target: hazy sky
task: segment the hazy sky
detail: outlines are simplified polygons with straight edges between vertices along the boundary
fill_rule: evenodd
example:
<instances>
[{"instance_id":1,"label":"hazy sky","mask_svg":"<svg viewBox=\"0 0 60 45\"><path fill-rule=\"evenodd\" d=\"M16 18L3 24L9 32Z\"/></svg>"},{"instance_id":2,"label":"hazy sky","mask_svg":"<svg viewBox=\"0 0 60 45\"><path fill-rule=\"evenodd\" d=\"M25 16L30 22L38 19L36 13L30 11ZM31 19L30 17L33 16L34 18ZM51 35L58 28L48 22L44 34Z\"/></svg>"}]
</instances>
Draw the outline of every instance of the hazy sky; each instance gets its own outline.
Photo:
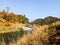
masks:
<instances>
[{"instance_id":1,"label":"hazy sky","mask_svg":"<svg viewBox=\"0 0 60 45\"><path fill-rule=\"evenodd\" d=\"M34 20L38 18L43 18L47 16L51 16L58 17L60 18L60 0L0 0L0 11L4 9L6 9L6 7L10 7L10 10L8 11L13 12L19 14L23 14L24 15L25 13L26 17L27 17L31 20L30 21Z\"/></svg>"}]
</instances>

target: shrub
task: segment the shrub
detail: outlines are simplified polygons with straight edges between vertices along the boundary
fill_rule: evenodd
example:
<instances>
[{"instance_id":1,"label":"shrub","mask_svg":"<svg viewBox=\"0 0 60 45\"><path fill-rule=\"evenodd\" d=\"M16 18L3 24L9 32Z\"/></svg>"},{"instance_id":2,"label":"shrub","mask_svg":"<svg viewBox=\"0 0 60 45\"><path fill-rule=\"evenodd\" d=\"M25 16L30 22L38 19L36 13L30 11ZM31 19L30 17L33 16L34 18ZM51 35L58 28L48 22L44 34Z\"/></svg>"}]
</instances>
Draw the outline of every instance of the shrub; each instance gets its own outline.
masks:
<instances>
[{"instance_id":1,"label":"shrub","mask_svg":"<svg viewBox=\"0 0 60 45\"><path fill-rule=\"evenodd\" d=\"M24 29L22 27L17 29L21 30L20 31L20 35L21 37L24 33Z\"/></svg>"}]
</instances>

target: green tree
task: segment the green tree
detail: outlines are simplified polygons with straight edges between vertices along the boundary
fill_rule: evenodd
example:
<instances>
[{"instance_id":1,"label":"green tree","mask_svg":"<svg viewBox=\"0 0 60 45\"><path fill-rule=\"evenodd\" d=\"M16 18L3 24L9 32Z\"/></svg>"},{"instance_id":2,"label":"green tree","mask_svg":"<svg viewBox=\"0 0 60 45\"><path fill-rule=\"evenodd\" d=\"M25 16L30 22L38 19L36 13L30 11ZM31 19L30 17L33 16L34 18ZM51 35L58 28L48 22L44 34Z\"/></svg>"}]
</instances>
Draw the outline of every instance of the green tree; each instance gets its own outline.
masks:
<instances>
[{"instance_id":1,"label":"green tree","mask_svg":"<svg viewBox=\"0 0 60 45\"><path fill-rule=\"evenodd\" d=\"M27 19L25 16L25 14L22 19L22 23L29 23L28 17Z\"/></svg>"}]
</instances>

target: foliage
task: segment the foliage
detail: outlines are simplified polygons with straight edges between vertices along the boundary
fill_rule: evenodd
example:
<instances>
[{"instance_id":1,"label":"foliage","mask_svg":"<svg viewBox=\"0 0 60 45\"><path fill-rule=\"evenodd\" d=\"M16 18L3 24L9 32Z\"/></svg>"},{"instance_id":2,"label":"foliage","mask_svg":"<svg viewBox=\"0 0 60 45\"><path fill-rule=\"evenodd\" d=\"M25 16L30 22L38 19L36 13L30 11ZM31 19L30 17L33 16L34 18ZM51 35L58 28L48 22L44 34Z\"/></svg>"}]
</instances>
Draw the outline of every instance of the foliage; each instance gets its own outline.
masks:
<instances>
[{"instance_id":1,"label":"foliage","mask_svg":"<svg viewBox=\"0 0 60 45\"><path fill-rule=\"evenodd\" d=\"M24 29L22 27L17 29L21 30L20 31L20 35L21 37L24 33Z\"/></svg>"}]
</instances>

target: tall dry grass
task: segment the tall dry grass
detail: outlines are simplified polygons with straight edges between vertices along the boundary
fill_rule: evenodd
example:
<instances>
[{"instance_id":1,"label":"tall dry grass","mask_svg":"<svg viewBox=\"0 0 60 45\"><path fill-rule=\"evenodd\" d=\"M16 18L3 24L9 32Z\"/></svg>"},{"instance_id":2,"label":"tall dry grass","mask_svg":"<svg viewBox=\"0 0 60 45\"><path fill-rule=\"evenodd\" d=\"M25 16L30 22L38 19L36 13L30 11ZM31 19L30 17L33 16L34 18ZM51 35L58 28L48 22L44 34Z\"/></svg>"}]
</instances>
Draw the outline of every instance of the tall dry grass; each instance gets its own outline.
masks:
<instances>
[{"instance_id":1,"label":"tall dry grass","mask_svg":"<svg viewBox=\"0 0 60 45\"><path fill-rule=\"evenodd\" d=\"M57 32L56 31L55 25L60 25L60 21L57 22L50 25L48 25L38 26L34 25L35 29L31 34L24 35L23 37L19 38L18 38L16 42L10 42L9 45L49 45L49 37ZM1 45L4 44L2 45L6 45L5 42L2 42Z\"/></svg>"},{"instance_id":2,"label":"tall dry grass","mask_svg":"<svg viewBox=\"0 0 60 45\"><path fill-rule=\"evenodd\" d=\"M49 25L37 26L33 26L37 29L33 31L32 34L28 34L23 36L20 41L20 45L49 45L49 37L55 34L56 34L56 27L54 27L60 25L60 21L57 22Z\"/></svg>"}]
</instances>

